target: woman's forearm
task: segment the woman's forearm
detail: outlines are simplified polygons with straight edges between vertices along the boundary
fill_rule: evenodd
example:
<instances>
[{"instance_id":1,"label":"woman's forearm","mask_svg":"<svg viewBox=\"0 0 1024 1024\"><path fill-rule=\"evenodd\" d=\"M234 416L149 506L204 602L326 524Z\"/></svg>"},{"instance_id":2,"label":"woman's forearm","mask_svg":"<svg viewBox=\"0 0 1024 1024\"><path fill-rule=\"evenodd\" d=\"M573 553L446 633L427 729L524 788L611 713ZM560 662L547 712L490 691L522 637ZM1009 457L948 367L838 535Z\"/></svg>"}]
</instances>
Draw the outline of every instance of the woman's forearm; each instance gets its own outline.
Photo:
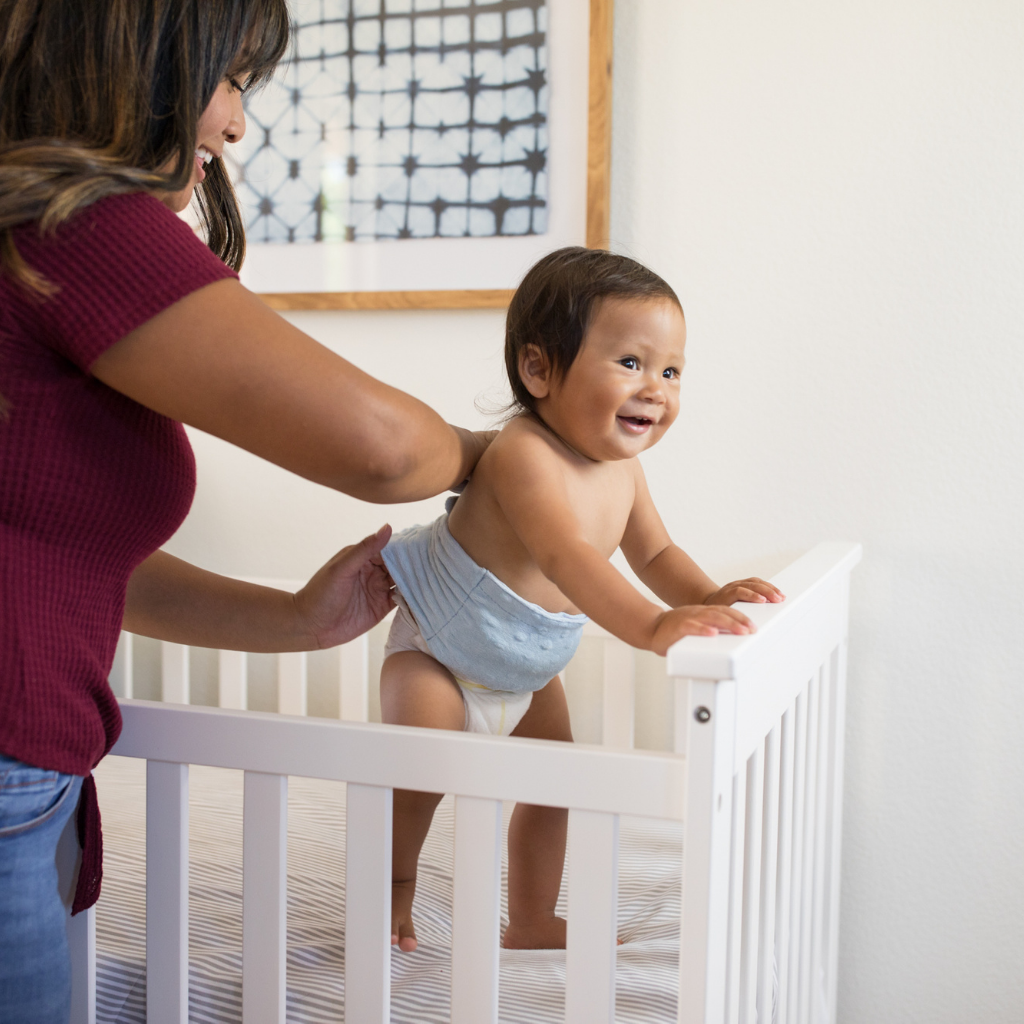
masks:
<instances>
[{"instance_id":1,"label":"woman's forearm","mask_svg":"<svg viewBox=\"0 0 1024 1024\"><path fill-rule=\"evenodd\" d=\"M219 437L302 476L370 502L406 502L436 494L466 478L484 444L468 432L453 429L425 403L370 376L294 327L236 282L224 280L202 288L169 307L107 349L89 368L98 379L155 411Z\"/></svg>"},{"instance_id":2,"label":"woman's forearm","mask_svg":"<svg viewBox=\"0 0 1024 1024\"><path fill-rule=\"evenodd\" d=\"M124 628L137 634L194 646L255 652L297 651L315 649L318 641L298 612L292 593L242 582L204 570L162 551L157 551L136 569L127 588Z\"/></svg>"}]
</instances>

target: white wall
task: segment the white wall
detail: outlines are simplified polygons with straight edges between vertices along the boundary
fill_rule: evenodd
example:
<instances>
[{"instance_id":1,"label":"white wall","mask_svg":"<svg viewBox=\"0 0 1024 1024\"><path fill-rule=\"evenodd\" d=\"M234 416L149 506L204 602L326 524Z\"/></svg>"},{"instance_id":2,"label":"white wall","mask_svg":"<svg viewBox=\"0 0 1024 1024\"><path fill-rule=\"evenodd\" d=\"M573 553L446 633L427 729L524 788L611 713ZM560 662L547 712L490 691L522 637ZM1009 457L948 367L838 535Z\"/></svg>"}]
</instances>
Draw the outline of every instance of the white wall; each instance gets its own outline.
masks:
<instances>
[{"instance_id":1,"label":"white wall","mask_svg":"<svg viewBox=\"0 0 1024 1024\"><path fill-rule=\"evenodd\" d=\"M864 0L843 4L790 0L620 0L617 10L613 244L649 262L678 288L687 310L690 338L681 421L647 460L653 491L674 536L714 574L769 573L820 539L861 539L867 556L856 577L853 610L840 1018L845 1024L1009 1022L1024 1020L1024 757L1024 632L1021 628L1024 405L1024 6L1009 0ZM171 546L178 553L225 572L299 576L386 517L397 526L426 519L440 503L380 510L304 484L208 438L196 437L201 481L194 511ZM493 313L296 314L293 321L371 372L430 401L444 415L468 425L483 423L473 399L500 386L501 316Z\"/></svg>"}]
</instances>

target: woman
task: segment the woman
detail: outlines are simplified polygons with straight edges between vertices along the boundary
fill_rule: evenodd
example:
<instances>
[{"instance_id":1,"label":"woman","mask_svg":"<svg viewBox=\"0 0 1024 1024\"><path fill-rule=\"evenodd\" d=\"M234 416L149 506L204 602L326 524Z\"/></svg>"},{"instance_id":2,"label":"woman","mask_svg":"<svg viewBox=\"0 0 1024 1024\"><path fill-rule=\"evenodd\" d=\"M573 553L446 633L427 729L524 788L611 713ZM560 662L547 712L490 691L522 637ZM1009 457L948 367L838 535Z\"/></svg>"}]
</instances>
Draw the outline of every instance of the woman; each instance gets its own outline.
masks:
<instances>
[{"instance_id":1,"label":"woman","mask_svg":"<svg viewBox=\"0 0 1024 1024\"><path fill-rule=\"evenodd\" d=\"M0 932L0 1021L66 1022L70 996L69 966L54 864L55 843L75 807L84 851L74 909L89 907L99 894L99 819L90 773L121 729L117 705L106 681L120 628L181 643L259 651L305 650L338 644L370 628L393 604L380 556L389 528L341 551L295 596L218 577L158 550L183 520L194 493L195 467L182 423L214 434L307 478L371 502L406 502L438 493L467 477L487 439L447 425L426 406L360 372L273 313L236 281L244 250L243 228L220 156L244 132L241 93L266 81L287 46L286 0L0 0L0 350ZM195 194L205 224L209 248L176 216Z\"/></svg>"}]
</instances>

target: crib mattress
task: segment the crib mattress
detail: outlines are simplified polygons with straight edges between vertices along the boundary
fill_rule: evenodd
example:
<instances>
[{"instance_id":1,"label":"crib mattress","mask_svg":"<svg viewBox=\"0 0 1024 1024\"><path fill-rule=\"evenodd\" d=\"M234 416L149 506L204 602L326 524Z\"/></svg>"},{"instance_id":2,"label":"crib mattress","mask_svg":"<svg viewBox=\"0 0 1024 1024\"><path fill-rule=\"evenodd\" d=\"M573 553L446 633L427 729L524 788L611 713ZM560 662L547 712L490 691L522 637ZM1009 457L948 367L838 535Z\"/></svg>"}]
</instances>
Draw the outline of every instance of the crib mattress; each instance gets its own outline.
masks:
<instances>
[{"instance_id":1,"label":"crib mattress","mask_svg":"<svg viewBox=\"0 0 1024 1024\"><path fill-rule=\"evenodd\" d=\"M289 784L287 967L287 1020L302 1024L344 1020L344 955L345 785L293 777ZM242 772L193 766L190 775L190 1022L238 1022L241 1018L242 864ZM681 831L680 824L624 818L620 825L619 935L624 941L617 954L617 1021L621 1024L658 1024L675 1020L679 938ZM97 914L97 1021L121 1024L145 1022L145 763L134 759L110 757L96 771L106 841L105 876ZM453 825L453 802L447 798L440 805L421 857L415 912L419 950L392 954L392 1023L397 1024L440 1024L449 1020ZM556 1024L564 1019L565 951L500 951L500 1019L503 1024ZM502 927L508 920L503 884ZM564 882L558 912L565 914Z\"/></svg>"}]
</instances>

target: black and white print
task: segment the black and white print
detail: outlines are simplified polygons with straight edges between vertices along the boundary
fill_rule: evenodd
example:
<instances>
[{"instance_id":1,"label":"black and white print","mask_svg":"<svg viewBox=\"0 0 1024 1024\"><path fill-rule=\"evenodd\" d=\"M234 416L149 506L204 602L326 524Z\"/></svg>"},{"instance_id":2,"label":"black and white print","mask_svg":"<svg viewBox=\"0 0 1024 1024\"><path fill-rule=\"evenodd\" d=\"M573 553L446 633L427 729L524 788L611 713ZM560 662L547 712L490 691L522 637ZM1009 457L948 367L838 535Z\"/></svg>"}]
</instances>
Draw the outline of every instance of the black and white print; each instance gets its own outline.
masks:
<instances>
[{"instance_id":1,"label":"black and white print","mask_svg":"<svg viewBox=\"0 0 1024 1024\"><path fill-rule=\"evenodd\" d=\"M246 102L247 134L235 149L235 179L251 243L350 242L407 239L543 235L548 225L548 133L547 0L295 0L293 50L271 84Z\"/></svg>"}]
</instances>

